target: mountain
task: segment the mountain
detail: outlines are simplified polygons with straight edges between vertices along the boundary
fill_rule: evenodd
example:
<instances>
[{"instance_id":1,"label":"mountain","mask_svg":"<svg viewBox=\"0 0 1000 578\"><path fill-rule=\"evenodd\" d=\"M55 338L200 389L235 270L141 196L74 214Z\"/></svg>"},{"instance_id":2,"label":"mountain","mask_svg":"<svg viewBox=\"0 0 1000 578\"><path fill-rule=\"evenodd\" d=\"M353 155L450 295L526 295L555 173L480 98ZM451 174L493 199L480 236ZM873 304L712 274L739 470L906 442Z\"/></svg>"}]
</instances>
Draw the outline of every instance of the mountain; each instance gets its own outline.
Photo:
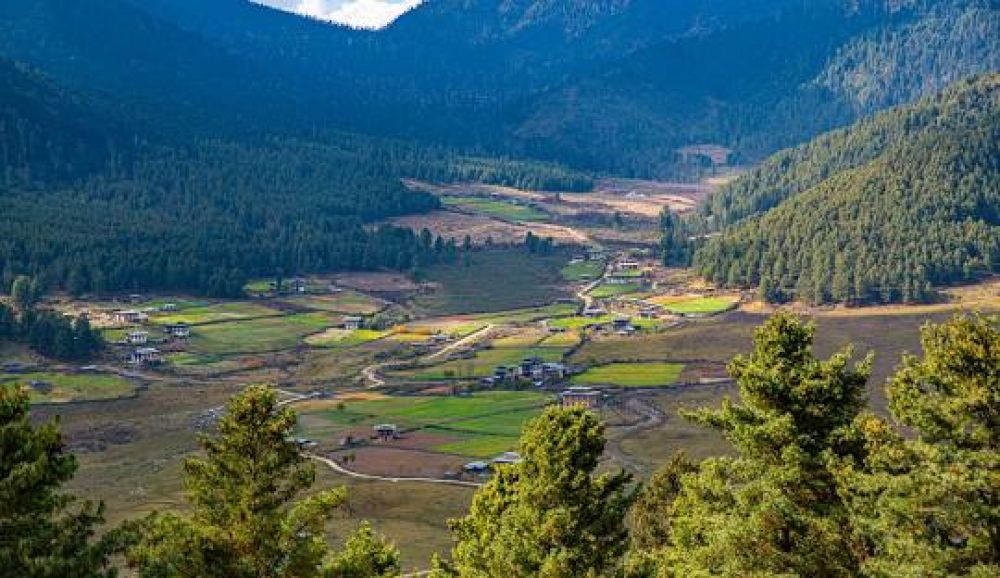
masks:
<instances>
[{"instance_id":1,"label":"mountain","mask_svg":"<svg viewBox=\"0 0 1000 578\"><path fill-rule=\"evenodd\" d=\"M686 146L712 144L734 149L733 157L751 161L882 108L930 93L958 77L995 69L1000 31L995 3L987 0L815 0L428 0L383 31L354 30L288 14L242 0L24 0L0 5L0 55L28 63L78 90L108 93L162 133L317 136L342 130L417 140L482 154L549 159L591 170L629 175L691 177L704 170L705 157L683 153Z\"/></svg>"},{"instance_id":2,"label":"mountain","mask_svg":"<svg viewBox=\"0 0 1000 578\"><path fill-rule=\"evenodd\" d=\"M767 299L780 301L793 298L814 303L914 302L933 298L933 286L973 280L1000 271L1000 74L991 74L956 86L936 96L880 114L855 126L823 136L803 146L779 153L714 196L707 208L707 219L723 232L710 238L694 255L694 266L704 276L729 287L758 286Z\"/></svg>"}]
</instances>

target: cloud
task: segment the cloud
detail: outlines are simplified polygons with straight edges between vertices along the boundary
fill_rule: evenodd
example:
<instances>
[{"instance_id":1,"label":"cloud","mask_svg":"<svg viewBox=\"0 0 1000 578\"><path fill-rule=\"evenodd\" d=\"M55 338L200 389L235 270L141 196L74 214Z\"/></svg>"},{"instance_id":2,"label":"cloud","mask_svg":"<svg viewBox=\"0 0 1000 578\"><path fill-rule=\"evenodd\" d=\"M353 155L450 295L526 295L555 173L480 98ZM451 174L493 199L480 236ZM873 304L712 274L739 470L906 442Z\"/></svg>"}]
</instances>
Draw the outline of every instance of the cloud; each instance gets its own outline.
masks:
<instances>
[{"instance_id":1,"label":"cloud","mask_svg":"<svg viewBox=\"0 0 1000 578\"><path fill-rule=\"evenodd\" d=\"M406 11L420 4L424 0L256 0L262 3L278 8L324 20L332 21L362 28L380 28L386 26Z\"/></svg>"}]
</instances>

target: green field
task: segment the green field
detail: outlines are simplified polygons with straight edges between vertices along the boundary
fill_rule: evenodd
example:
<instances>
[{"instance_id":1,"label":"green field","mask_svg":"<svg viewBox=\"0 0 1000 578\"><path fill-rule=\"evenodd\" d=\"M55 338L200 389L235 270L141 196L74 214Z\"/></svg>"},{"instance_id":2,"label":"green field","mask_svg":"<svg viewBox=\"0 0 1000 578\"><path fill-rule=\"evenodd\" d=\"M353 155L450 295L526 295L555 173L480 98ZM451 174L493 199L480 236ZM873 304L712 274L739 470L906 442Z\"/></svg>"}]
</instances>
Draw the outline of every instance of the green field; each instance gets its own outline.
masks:
<instances>
[{"instance_id":1,"label":"green field","mask_svg":"<svg viewBox=\"0 0 1000 578\"><path fill-rule=\"evenodd\" d=\"M260 353L293 348L306 336L323 331L335 323L330 317L322 313L307 313L204 325L194 328L190 342L190 350L197 353L206 354Z\"/></svg>"},{"instance_id":2,"label":"green field","mask_svg":"<svg viewBox=\"0 0 1000 578\"><path fill-rule=\"evenodd\" d=\"M605 263L602 261L592 261L594 260L568 264L561 269L561 274L565 280L573 282L596 279L601 276L605 268Z\"/></svg>"},{"instance_id":3,"label":"green field","mask_svg":"<svg viewBox=\"0 0 1000 578\"><path fill-rule=\"evenodd\" d=\"M434 381L446 379L469 379L487 377L493 374L497 366L508 366L519 364L523 359L531 357L538 357L547 362L557 362L561 360L567 348L557 347L511 347L485 349L478 351L473 358L452 360L433 366L394 372L391 376L417 381Z\"/></svg>"},{"instance_id":4,"label":"green field","mask_svg":"<svg viewBox=\"0 0 1000 578\"><path fill-rule=\"evenodd\" d=\"M548 326L559 329L568 330L578 330L589 326L610 323L617 317L613 315L604 315L596 317L573 316L552 320L548 322Z\"/></svg>"},{"instance_id":5,"label":"green field","mask_svg":"<svg viewBox=\"0 0 1000 578\"><path fill-rule=\"evenodd\" d=\"M192 325L278 316L283 313L256 303L243 301L235 301L184 308L176 312L152 315L150 321L157 324L186 323Z\"/></svg>"},{"instance_id":6,"label":"green field","mask_svg":"<svg viewBox=\"0 0 1000 578\"><path fill-rule=\"evenodd\" d=\"M378 423L394 423L404 430L427 430L452 439L434 445L429 449L471 457L488 457L516 448L518 438L525 422L535 416L551 400L550 396L536 392L519 392L497 391L465 396L430 396L398 397L346 402L344 409L322 410L322 416L334 426L325 436L352 427L369 427Z\"/></svg>"},{"instance_id":7,"label":"green field","mask_svg":"<svg viewBox=\"0 0 1000 578\"><path fill-rule=\"evenodd\" d=\"M477 312L499 312L550 304L559 298L568 296L559 270L565 263L565 255L558 253L547 255L529 255L521 248L477 251L469 254L467 262L462 263L436 265L423 272L422 277L438 286L432 293L416 297L413 303L422 314L430 316Z\"/></svg>"},{"instance_id":8,"label":"green field","mask_svg":"<svg viewBox=\"0 0 1000 578\"><path fill-rule=\"evenodd\" d=\"M708 315L720 313L728 310L734 307L738 301L732 297L694 297L694 298L672 301L662 302L661 305L670 312L681 314L702 315Z\"/></svg>"},{"instance_id":9,"label":"green field","mask_svg":"<svg viewBox=\"0 0 1000 578\"><path fill-rule=\"evenodd\" d=\"M330 329L324 332L308 336L305 340L306 343L315 347L335 348L350 347L360 345L381 339L387 336L389 332L363 329L356 330L334 329Z\"/></svg>"},{"instance_id":10,"label":"green field","mask_svg":"<svg viewBox=\"0 0 1000 578\"><path fill-rule=\"evenodd\" d=\"M542 340L539 344L540 346L549 347L572 347L578 345L581 341L582 335L577 331L563 331L561 332L551 334Z\"/></svg>"},{"instance_id":11,"label":"green field","mask_svg":"<svg viewBox=\"0 0 1000 578\"><path fill-rule=\"evenodd\" d=\"M572 378L572 382L577 385L604 385L630 388L668 386L676 383L684 369L684 365L671 363L614 363L592 368L583 373Z\"/></svg>"},{"instance_id":12,"label":"green field","mask_svg":"<svg viewBox=\"0 0 1000 578\"><path fill-rule=\"evenodd\" d=\"M76 401L114 399L132 394L135 390L135 386L125 379L116 375L92 373L70 374L47 372L36 372L21 374L0 374L0 384L15 384L28 388L31 402L63 403ZM42 382L51 388L48 392L31 386L31 382Z\"/></svg>"},{"instance_id":13,"label":"green field","mask_svg":"<svg viewBox=\"0 0 1000 578\"><path fill-rule=\"evenodd\" d=\"M481 214L508 221L522 221L531 222L548 220L548 215L543 212L533 208L507 201L475 197L444 196L440 198L444 206Z\"/></svg>"},{"instance_id":14,"label":"green field","mask_svg":"<svg viewBox=\"0 0 1000 578\"><path fill-rule=\"evenodd\" d=\"M589 295L595 298L606 298L619 296L638 292L642 290L642 286L637 283L615 284L602 283L590 291Z\"/></svg>"}]
</instances>

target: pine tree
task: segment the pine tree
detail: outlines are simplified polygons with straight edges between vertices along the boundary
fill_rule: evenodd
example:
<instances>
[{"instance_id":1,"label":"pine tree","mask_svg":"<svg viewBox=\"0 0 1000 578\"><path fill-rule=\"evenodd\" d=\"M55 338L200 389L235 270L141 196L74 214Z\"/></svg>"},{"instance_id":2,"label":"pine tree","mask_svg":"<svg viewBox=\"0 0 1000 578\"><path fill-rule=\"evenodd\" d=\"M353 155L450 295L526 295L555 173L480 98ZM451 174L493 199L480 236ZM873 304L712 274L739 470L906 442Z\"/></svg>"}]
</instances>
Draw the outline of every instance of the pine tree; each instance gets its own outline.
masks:
<instances>
[{"instance_id":1,"label":"pine tree","mask_svg":"<svg viewBox=\"0 0 1000 578\"><path fill-rule=\"evenodd\" d=\"M670 545L663 551L661 573L670 576L708 575L747 576L856 576L857 567L846 509L838 498L835 480L828 466L831 457L854 452L852 423L864 404L864 388L869 372L870 358L849 369L850 350L845 350L824 361L815 358L811 352L814 328L787 314L777 314L756 331L753 353L733 359L728 369L739 385L741 405L725 401L721 410L702 410L689 415L693 420L721 431L734 446L737 456L706 459L694 474L685 475L673 507L673 518L669 527Z\"/></svg>"},{"instance_id":2,"label":"pine tree","mask_svg":"<svg viewBox=\"0 0 1000 578\"><path fill-rule=\"evenodd\" d=\"M612 576L619 567L626 548L627 534L624 517L633 496L627 488L629 476L623 473L594 475L605 444L603 423L592 413L580 408L567 409L551 407L526 427L520 445L523 462L502 468L477 492L468 515L451 523L457 542L450 567L440 563L438 575L464 577L529 576L543 578Z\"/></svg>"},{"instance_id":3,"label":"pine tree","mask_svg":"<svg viewBox=\"0 0 1000 578\"><path fill-rule=\"evenodd\" d=\"M299 497L313 485L315 472L290 438L295 424L295 414L288 408L277 407L274 392L264 386L252 386L231 400L219 427L219 435L201 439L205 457L188 460L185 465L185 483L191 500L192 512L190 518L171 514L154 514L136 528L142 539L127 554L129 564L146 577L191 576L228 578L253 577L295 578L317 576L328 550L323 527L345 495L342 489L321 492L306 498Z\"/></svg>"},{"instance_id":4,"label":"pine tree","mask_svg":"<svg viewBox=\"0 0 1000 578\"><path fill-rule=\"evenodd\" d=\"M65 451L57 421L34 426L31 422L28 413L29 406L27 392L8 386L0 386L0 575L20 578L111 577L116 574L109 566L109 556L118 549L120 535L114 530L98 540L94 539L95 530L103 521L103 506L87 502L78 508L71 508L74 498L59 491L61 485L72 478L77 468L76 459Z\"/></svg>"},{"instance_id":5,"label":"pine tree","mask_svg":"<svg viewBox=\"0 0 1000 578\"><path fill-rule=\"evenodd\" d=\"M865 546L862 570L866 576L995 576L1000 574L1000 332L996 321L980 317L957 317L946 324L925 326L922 332L923 358L908 355L886 389L894 419L915 436L907 440L882 419L869 415L859 421L868 451L864 460L844 459L839 473L842 492L849 497L852 515Z\"/></svg>"},{"instance_id":6,"label":"pine tree","mask_svg":"<svg viewBox=\"0 0 1000 578\"><path fill-rule=\"evenodd\" d=\"M400 559L398 550L375 532L366 521L347 541L344 548L324 571L324 578L390 578L400 575Z\"/></svg>"}]
</instances>

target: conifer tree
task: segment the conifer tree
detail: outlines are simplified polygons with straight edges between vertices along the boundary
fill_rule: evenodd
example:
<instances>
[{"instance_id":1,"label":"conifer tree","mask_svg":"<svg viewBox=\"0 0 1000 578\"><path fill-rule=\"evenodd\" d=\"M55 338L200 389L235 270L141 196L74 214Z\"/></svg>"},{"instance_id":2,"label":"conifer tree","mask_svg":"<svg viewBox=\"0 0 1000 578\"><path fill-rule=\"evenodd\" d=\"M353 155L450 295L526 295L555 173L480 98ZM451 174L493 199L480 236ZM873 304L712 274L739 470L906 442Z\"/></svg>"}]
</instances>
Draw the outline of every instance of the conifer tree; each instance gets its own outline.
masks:
<instances>
[{"instance_id":1,"label":"conifer tree","mask_svg":"<svg viewBox=\"0 0 1000 578\"><path fill-rule=\"evenodd\" d=\"M111 577L116 574L109 566L109 556L117 549L119 534L113 531L98 539L94 539L95 530L103 521L103 506L87 502L76 508L72 497L59 491L60 486L72 478L77 468L76 459L65 450L57 421L34 426L28 416L28 395L24 390L0 385L0 576L24 578L96 578Z\"/></svg>"},{"instance_id":2,"label":"conifer tree","mask_svg":"<svg viewBox=\"0 0 1000 578\"><path fill-rule=\"evenodd\" d=\"M230 401L226 415L222 418L217 436L201 438L205 456L185 462L185 481L193 513L188 517L171 514L154 514L137 528L141 540L127 553L130 565L138 569L141 575L158 577L187 576L238 578L293 578L318 576L328 551L323 526L346 495L342 489L330 490L302 498L301 494L313 486L315 470L300 453L296 444L290 437L296 420L291 409L278 407L273 391L263 386L253 386Z\"/></svg>"},{"instance_id":3,"label":"conifer tree","mask_svg":"<svg viewBox=\"0 0 1000 578\"><path fill-rule=\"evenodd\" d=\"M848 496L855 525L865 544L862 572L868 576L995 576L1000 574L1000 332L996 321L981 317L957 317L946 324L926 326L922 331L923 358L908 355L886 389L892 413L897 422L915 435L906 440L885 421L872 415L859 420L868 450L864 460L845 460L839 474L843 493Z\"/></svg>"},{"instance_id":4,"label":"conifer tree","mask_svg":"<svg viewBox=\"0 0 1000 578\"><path fill-rule=\"evenodd\" d=\"M673 518L669 527L669 545L663 550L661 576L719 575L730 576L856 576L858 567L846 509L838 498L835 480L828 466L833 457L854 452L852 423L864 404L864 388L869 372L870 358L849 368L850 349L842 351L827 360L816 359L811 351L814 328L787 314L779 313L757 330L752 354L735 358L728 368L739 387L741 405L726 400L720 410L701 410L689 416L696 421L721 431L734 446L737 456L706 459L693 474L685 475L676 499L671 504Z\"/></svg>"},{"instance_id":5,"label":"conifer tree","mask_svg":"<svg viewBox=\"0 0 1000 578\"><path fill-rule=\"evenodd\" d=\"M360 527L348 540L343 549L326 569L324 573L324 578L390 578L400 575L400 557L397 549L374 531L369 523L365 522Z\"/></svg>"},{"instance_id":6,"label":"conifer tree","mask_svg":"<svg viewBox=\"0 0 1000 578\"><path fill-rule=\"evenodd\" d=\"M450 564L438 564L438 576L488 578L500 576L551 578L612 576L619 568L627 543L625 515L633 496L628 489L629 476L623 473L594 475L605 444L604 426L594 414L581 408L565 409L552 406L526 427L520 445L523 462L501 468L476 494L467 517L451 522L456 539Z\"/></svg>"}]
</instances>

